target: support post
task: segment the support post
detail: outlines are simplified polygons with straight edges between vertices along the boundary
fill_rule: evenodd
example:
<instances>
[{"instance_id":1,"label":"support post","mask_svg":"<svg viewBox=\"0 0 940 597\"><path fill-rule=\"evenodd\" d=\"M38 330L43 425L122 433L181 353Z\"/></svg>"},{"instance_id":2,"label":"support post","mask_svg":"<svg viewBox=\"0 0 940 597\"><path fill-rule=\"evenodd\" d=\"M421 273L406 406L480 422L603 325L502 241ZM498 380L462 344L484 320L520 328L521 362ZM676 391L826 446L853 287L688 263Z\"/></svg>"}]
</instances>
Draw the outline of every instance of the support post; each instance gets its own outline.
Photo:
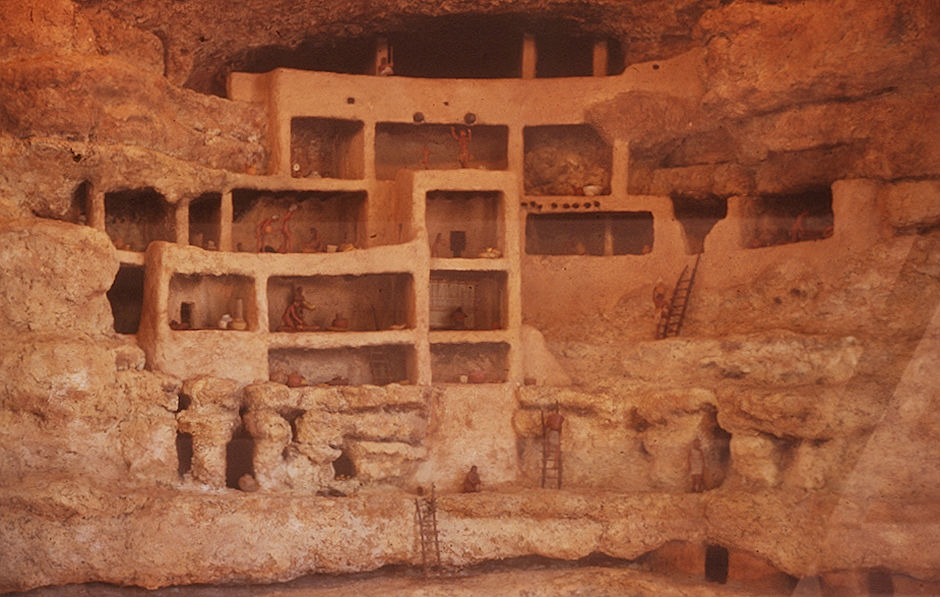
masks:
<instances>
[{"instance_id":1,"label":"support post","mask_svg":"<svg viewBox=\"0 0 940 597\"><path fill-rule=\"evenodd\" d=\"M175 238L176 244L185 246L189 244L189 210L190 198L178 200L175 205Z\"/></svg>"},{"instance_id":2,"label":"support post","mask_svg":"<svg viewBox=\"0 0 940 597\"><path fill-rule=\"evenodd\" d=\"M233 208L232 192L231 189L226 189L221 196L219 214L219 250L228 252L232 251L232 230Z\"/></svg>"},{"instance_id":3,"label":"support post","mask_svg":"<svg viewBox=\"0 0 940 597\"><path fill-rule=\"evenodd\" d=\"M105 194L100 185L94 182L90 182L88 191L86 208L87 214L87 224L91 227L101 231L106 231Z\"/></svg>"},{"instance_id":4,"label":"support post","mask_svg":"<svg viewBox=\"0 0 940 597\"><path fill-rule=\"evenodd\" d=\"M531 79L536 78L537 50L535 35L527 33L523 37L522 60L522 79Z\"/></svg>"},{"instance_id":5,"label":"support post","mask_svg":"<svg viewBox=\"0 0 940 597\"><path fill-rule=\"evenodd\" d=\"M594 77L606 76L608 73L608 43L606 39L604 40L595 40L593 48L592 73Z\"/></svg>"}]
</instances>

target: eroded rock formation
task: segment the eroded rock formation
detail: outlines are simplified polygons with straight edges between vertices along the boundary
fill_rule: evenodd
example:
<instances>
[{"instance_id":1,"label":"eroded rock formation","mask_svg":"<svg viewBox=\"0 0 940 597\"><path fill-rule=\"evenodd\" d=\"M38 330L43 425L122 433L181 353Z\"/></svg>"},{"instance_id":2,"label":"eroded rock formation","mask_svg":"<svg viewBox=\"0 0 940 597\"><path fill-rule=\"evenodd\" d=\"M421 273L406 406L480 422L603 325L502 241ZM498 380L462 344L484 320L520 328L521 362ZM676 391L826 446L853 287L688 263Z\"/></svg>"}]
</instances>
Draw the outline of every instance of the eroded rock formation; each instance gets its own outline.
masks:
<instances>
[{"instance_id":1,"label":"eroded rock formation","mask_svg":"<svg viewBox=\"0 0 940 597\"><path fill-rule=\"evenodd\" d=\"M705 575L708 548L725 549L727 578L783 591L803 577L834 591L863 590L868 571L889 571L898 586L938 587L937 526L940 479L937 356L940 352L940 10L932 0L521 2L242 3L0 0L0 512L5 554L0 566L0 591L92 580L149 587L191 583L283 580L310 573L363 571L389 564L419 565L412 490L437 487L443 564L454 566L532 555L574 560L600 552L658 572ZM425 33L441 43L489 17L510 31L602 38L621 50L624 72L595 79L585 112L569 117L598 133L556 144L533 141L527 154L479 158L495 169L520 169L520 240L554 248L515 255L508 241L484 272L454 278L481 286L520 274L521 288L488 316L500 330L471 329L476 345L508 345L464 372L454 366L435 378L422 373L467 356L447 349L464 330L438 329L410 305L356 314L353 351L330 353L329 359L359 359L345 370L378 383L361 385L331 371L307 386L315 371L273 371L302 352L335 350L328 336L300 340L276 329L280 306L246 314L245 342L224 345L237 331L168 329L167 304L142 272L137 294L161 305L144 316L140 335L116 332L115 279L135 285L133 269L159 264L185 276L197 270L248 297L286 288L312 264L326 272L332 255L251 255L186 206L199 197L256 189L274 167L293 165L277 150L281 126L266 103L225 99L229 73L322 64L338 44L361 49L383 36ZM379 248L326 239L354 275L385 273L383 259L447 272L467 267L406 239L413 221L399 211L362 208ZM162 196L172 237L130 252L105 226L107 192ZM669 287L695 252L703 250L681 336L658 341L652 293L658 277ZM539 489L545 414L557 406L562 415L563 490ZM581 248L549 227L525 230L525 218L542 210L556 215L589 209L606 228L590 229ZM632 247L613 215L617 210L650 212L650 246ZM699 438L705 456L705 492L691 494L689 446ZM420 348L414 356L368 354L377 337ZM484 493L456 495L468 465L480 465ZM183 340L171 351L152 351L159 326ZM161 369L164 363L212 367L182 379ZM362 143L358 130L333 136L318 149ZM246 193L234 219L271 206ZM394 174L369 189L384 200L395 194ZM214 241L195 243L184 228L195 220ZM418 108L408 104L396 125L416 125ZM254 214L235 232L254 245ZM802 210L821 196L826 206L800 220ZM217 348L187 360L186 351L205 343ZM599 185L598 198L580 197L586 184ZM288 193L307 188L272 176ZM485 100L473 114L488 119Z\"/></svg>"}]
</instances>

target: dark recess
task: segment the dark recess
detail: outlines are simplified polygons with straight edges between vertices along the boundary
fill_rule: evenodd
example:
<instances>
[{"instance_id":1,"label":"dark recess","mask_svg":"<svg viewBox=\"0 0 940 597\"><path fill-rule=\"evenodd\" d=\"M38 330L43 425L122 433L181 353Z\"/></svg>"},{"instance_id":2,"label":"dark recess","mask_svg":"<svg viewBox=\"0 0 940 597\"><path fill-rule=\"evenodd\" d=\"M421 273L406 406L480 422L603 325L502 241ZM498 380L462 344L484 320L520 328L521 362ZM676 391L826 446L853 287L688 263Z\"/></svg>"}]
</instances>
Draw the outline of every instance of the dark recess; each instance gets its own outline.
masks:
<instances>
[{"instance_id":1,"label":"dark recess","mask_svg":"<svg viewBox=\"0 0 940 597\"><path fill-rule=\"evenodd\" d=\"M144 268L136 265L121 264L112 286L107 293L114 321L114 331L121 334L136 334L140 323L144 288Z\"/></svg>"}]
</instances>

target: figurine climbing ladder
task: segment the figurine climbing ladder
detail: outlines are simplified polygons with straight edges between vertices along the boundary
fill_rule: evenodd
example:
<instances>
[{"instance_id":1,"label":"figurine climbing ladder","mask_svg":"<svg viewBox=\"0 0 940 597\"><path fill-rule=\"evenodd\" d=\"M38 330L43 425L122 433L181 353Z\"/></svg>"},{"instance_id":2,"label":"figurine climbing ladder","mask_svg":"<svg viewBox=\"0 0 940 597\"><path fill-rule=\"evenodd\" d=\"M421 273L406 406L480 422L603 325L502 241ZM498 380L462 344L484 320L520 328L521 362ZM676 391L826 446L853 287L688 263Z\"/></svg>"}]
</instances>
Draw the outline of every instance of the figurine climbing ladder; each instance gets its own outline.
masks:
<instances>
[{"instance_id":1,"label":"figurine climbing ladder","mask_svg":"<svg viewBox=\"0 0 940 597\"><path fill-rule=\"evenodd\" d=\"M559 489L561 488L562 470L562 458L560 440L560 433L553 433L546 427L543 414L542 457L542 467L541 488L552 485Z\"/></svg>"},{"instance_id":2,"label":"figurine climbing ladder","mask_svg":"<svg viewBox=\"0 0 940 597\"><path fill-rule=\"evenodd\" d=\"M422 566L425 577L429 576L431 568L436 570L440 568L440 549L436 513L436 492L432 485L431 498L420 497L415 499L416 513L416 520L419 530L421 544Z\"/></svg>"},{"instance_id":3,"label":"figurine climbing ladder","mask_svg":"<svg viewBox=\"0 0 940 597\"><path fill-rule=\"evenodd\" d=\"M657 326L656 339L678 336L685 316L691 291L694 281L701 254L698 254L691 269L686 265L683 269L677 282L667 310L660 318Z\"/></svg>"}]
</instances>

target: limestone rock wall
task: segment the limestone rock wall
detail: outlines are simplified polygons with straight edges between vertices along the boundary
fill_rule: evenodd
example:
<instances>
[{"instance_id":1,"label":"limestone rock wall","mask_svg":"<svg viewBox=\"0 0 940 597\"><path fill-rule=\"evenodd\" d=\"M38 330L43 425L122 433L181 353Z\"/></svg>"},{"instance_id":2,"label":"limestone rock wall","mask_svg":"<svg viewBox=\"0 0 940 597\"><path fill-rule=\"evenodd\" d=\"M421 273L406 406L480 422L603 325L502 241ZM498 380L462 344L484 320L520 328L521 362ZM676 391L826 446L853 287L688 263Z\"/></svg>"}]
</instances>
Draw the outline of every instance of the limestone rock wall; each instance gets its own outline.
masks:
<instances>
[{"instance_id":1,"label":"limestone rock wall","mask_svg":"<svg viewBox=\"0 0 940 597\"><path fill-rule=\"evenodd\" d=\"M118 266L112 248L105 236L91 229L58 222L30 220L4 220L0 226L3 242L0 251L0 317L5 331L0 352L0 415L4 419L0 472L8 480L42 472L65 473L104 479L131 478L144 483L163 483L175 477L175 436L172 413L176 408L178 382L161 375L143 371L143 350L107 334L111 318L105 293Z\"/></svg>"},{"instance_id":2,"label":"limestone rock wall","mask_svg":"<svg viewBox=\"0 0 940 597\"><path fill-rule=\"evenodd\" d=\"M0 27L0 120L0 162L5 172L22 172L24 176L0 177L0 207L12 216L32 213L67 220L73 193L84 180L108 182L111 176L130 188L137 171L153 168L157 163L175 159L205 167L240 172L263 168L267 158L263 145L266 123L259 109L179 89L163 78L165 50L159 38L103 11L83 10L69 1L52 0L36 3L2 2L3 21ZM160 177L150 176L148 187Z\"/></svg>"},{"instance_id":3,"label":"limestone rock wall","mask_svg":"<svg viewBox=\"0 0 940 597\"><path fill-rule=\"evenodd\" d=\"M249 385L243 388L233 381L208 377L186 380L180 391L189 403L177 415L178 429L192 437L192 459L186 477L197 486L216 489L235 488L247 489L241 481L230 478L233 455L229 446L240 429L251 437L251 447L243 456L250 460L248 487L268 492L300 491L310 493L332 490L342 493L354 491L361 484L402 484L411 480L415 468L427 455L424 445L427 423L425 389L392 385L380 388L369 386L330 387L325 385L295 388L272 382ZM333 464L344 454L351 469L343 472ZM352 483L333 483L347 480Z\"/></svg>"},{"instance_id":4,"label":"limestone rock wall","mask_svg":"<svg viewBox=\"0 0 940 597\"><path fill-rule=\"evenodd\" d=\"M702 197L754 193L784 193L812 186L827 186L836 179L861 177L889 180L906 177L937 176L940 162L938 106L935 93L940 19L936 6L927 1L858 3L850 0L825 0L799 3L738 3L714 8L702 14L695 31L705 51L702 68L703 92L698 98L679 98L672 94L641 94L629 91L607 103L598 103L593 114L598 127L626 132L638 129L651 132L631 139L631 192Z\"/></svg>"},{"instance_id":5,"label":"limestone rock wall","mask_svg":"<svg viewBox=\"0 0 940 597\"><path fill-rule=\"evenodd\" d=\"M657 274L674 280L683 260L660 257L628 280L620 261L590 266L591 285L557 284L564 297L538 303L546 351L537 377L566 385L499 389L482 408L471 384L453 389L239 387L222 379L175 380L147 370L133 339L114 335L106 294L119 267L115 251L103 234L81 225L79 186L86 181L98 189L154 187L171 200L229 186L232 174L266 170L266 125L261 108L206 95L246 48L297 44L309 36L362 36L407 22L399 16L500 12L509 2L330 4L267 3L0 1L0 399L0 527L10 546L0 567L0 591L93 580L154 587L178 583L282 580L311 572L348 572L417 561L411 496L381 486L438 483L446 492L456 489L464 466L479 463L490 494L441 498L445 561L454 565L533 554L573 559L597 552L633 559L675 541L716 543L759 556L789 576L835 575L882 567L924 579L940 579L936 556L937 476L940 268L937 231L940 121L936 94L940 13L932 0L817 0L783 3L654 0L626 3L529 0L512 4L513 11L551 11L592 33L623 38L631 67L654 76L671 56L698 84L679 91L665 80L660 91L625 90L596 104L586 117L605 137L631 139L630 193L743 199L831 185L848 190L841 214L857 211L871 217L840 220L867 232L846 241L838 224L832 240L750 250L732 246L732 221L720 221L711 234L682 337L654 343L651 292ZM540 411L557 403L565 418L566 492L538 491ZM234 437L251 442L252 492L227 487L227 446ZM689 495L687 444L696 437L705 444L708 493ZM345 452L361 479L338 484L332 464ZM192 462L181 478L178 432L192 435ZM313 497L317 491L353 493L361 482L370 487L351 499ZM551 311L577 302L578 312Z\"/></svg>"}]
</instances>

